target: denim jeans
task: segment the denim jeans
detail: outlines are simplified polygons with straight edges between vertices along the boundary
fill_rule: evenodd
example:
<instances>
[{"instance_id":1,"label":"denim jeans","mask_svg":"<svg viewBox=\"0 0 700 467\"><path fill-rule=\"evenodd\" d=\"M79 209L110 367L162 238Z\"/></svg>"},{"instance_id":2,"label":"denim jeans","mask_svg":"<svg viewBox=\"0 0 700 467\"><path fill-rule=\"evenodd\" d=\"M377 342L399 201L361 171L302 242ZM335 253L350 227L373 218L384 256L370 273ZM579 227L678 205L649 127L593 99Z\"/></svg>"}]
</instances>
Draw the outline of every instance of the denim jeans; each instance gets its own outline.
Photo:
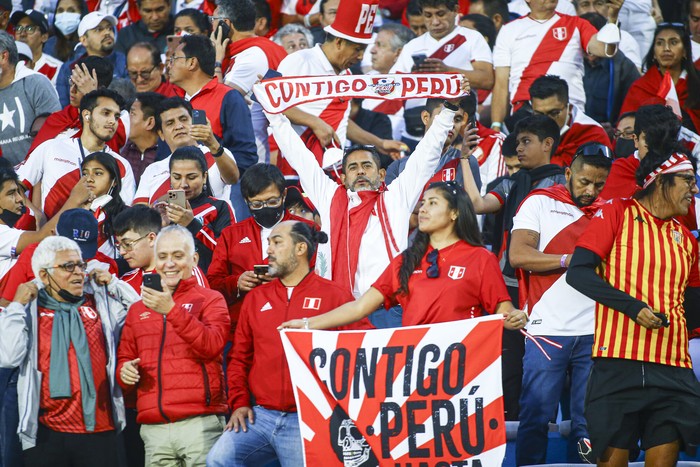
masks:
<instances>
[{"instance_id":1,"label":"denim jeans","mask_svg":"<svg viewBox=\"0 0 700 467\"><path fill-rule=\"evenodd\" d=\"M256 405L253 409L254 415L254 423L247 423L248 431L225 431L210 451L207 460L207 467L259 467L278 459L282 467L303 467L302 443L297 413L279 411L266 409Z\"/></svg>"},{"instance_id":2,"label":"denim jeans","mask_svg":"<svg viewBox=\"0 0 700 467\"><path fill-rule=\"evenodd\" d=\"M584 412L584 405L586 386L592 363L591 355L594 335L582 336L543 336L563 346L561 350L540 340L541 345L550 357L551 361L547 359L543 353L530 339L526 339L523 363L523 381L520 402L519 424L516 441L516 465L544 464L546 460L548 437L548 422L556 420L557 409L568 372L571 376L570 402L571 418L571 430L570 439L575 442L582 437L588 437Z\"/></svg>"},{"instance_id":3,"label":"denim jeans","mask_svg":"<svg viewBox=\"0 0 700 467\"><path fill-rule=\"evenodd\" d=\"M19 373L19 368L0 368L0 467L14 467L22 465L22 447L17 432L19 420L19 414L17 392L17 381Z\"/></svg>"}]
</instances>

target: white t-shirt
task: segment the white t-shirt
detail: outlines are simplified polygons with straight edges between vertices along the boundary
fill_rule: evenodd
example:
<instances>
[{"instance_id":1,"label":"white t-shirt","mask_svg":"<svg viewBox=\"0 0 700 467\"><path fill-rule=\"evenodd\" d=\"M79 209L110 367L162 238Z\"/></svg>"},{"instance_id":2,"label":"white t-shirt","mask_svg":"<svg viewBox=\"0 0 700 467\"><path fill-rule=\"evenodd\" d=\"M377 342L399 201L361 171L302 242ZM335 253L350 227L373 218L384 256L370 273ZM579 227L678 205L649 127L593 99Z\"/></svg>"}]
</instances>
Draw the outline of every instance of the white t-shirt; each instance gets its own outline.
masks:
<instances>
[{"instance_id":1,"label":"white t-shirt","mask_svg":"<svg viewBox=\"0 0 700 467\"><path fill-rule=\"evenodd\" d=\"M529 14L531 10L529 6L525 0L514 0L508 4L508 8L510 12L523 16ZM576 15L576 11L574 6L570 0L558 0L556 10L558 13L570 15Z\"/></svg>"},{"instance_id":2,"label":"white t-shirt","mask_svg":"<svg viewBox=\"0 0 700 467\"><path fill-rule=\"evenodd\" d=\"M7 273L15 264L19 255L16 252L16 248L20 237L25 231L13 228L10 227L4 224L0 224L0 280L2 280Z\"/></svg>"},{"instance_id":3,"label":"white t-shirt","mask_svg":"<svg viewBox=\"0 0 700 467\"><path fill-rule=\"evenodd\" d=\"M691 42L692 58L694 62L698 60L700 60L700 43L691 40Z\"/></svg>"},{"instance_id":4,"label":"white t-shirt","mask_svg":"<svg viewBox=\"0 0 700 467\"><path fill-rule=\"evenodd\" d=\"M91 153L83 148L79 138L71 138L60 137L42 142L17 168L17 174L25 186L31 188L41 182L42 209L49 219L58 212L68 198L72 189L81 176L80 168L83 158ZM113 156L116 160L122 176L121 197L125 204L131 205L135 191L135 180L130 163L120 155L106 146L103 151Z\"/></svg>"},{"instance_id":5,"label":"white t-shirt","mask_svg":"<svg viewBox=\"0 0 700 467\"><path fill-rule=\"evenodd\" d=\"M549 280L536 280L531 275L527 303L523 309L529 313L530 319L527 326L528 332L534 335L555 336L570 336L594 334L594 310L595 302L574 289L567 284L565 272L549 285ZM582 211L574 205L565 203L544 195L532 195L523 201L513 221L513 231L526 229L537 232L539 236L538 251L554 254L572 254L576 240L588 223ZM549 277L559 271L551 271Z\"/></svg>"},{"instance_id":6,"label":"white t-shirt","mask_svg":"<svg viewBox=\"0 0 700 467\"><path fill-rule=\"evenodd\" d=\"M167 158L153 163L148 166L141 177L140 182L133 201L135 203L146 203L151 205L161 197L165 195L170 188L170 172L169 167L170 155ZM198 145L199 148L205 156L208 164L208 177L213 193L213 197L228 201L230 200L230 186L224 182L214 158L206 146ZM235 162L234 157L228 149L224 148L224 153L221 157L228 157Z\"/></svg>"},{"instance_id":7,"label":"white t-shirt","mask_svg":"<svg viewBox=\"0 0 700 467\"><path fill-rule=\"evenodd\" d=\"M583 83L584 68L583 61L583 52L587 49L590 39L597 34L596 29L584 19L574 16L556 14L544 23L526 16L513 21L503 26L500 31L494 48L493 61L495 67L510 67L509 86L510 101L513 103L530 100L529 87L535 79L546 74L556 75L567 81L569 88L569 101L584 109L586 99Z\"/></svg>"}]
</instances>

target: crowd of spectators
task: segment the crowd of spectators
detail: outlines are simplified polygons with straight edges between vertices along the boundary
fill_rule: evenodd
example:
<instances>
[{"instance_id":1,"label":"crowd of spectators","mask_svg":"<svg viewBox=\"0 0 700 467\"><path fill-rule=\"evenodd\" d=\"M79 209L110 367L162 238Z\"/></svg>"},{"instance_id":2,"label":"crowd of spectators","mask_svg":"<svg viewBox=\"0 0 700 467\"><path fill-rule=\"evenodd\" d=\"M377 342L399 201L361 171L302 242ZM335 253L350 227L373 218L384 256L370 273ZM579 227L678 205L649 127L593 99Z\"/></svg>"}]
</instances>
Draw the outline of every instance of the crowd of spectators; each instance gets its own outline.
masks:
<instances>
[{"instance_id":1,"label":"crowd of spectators","mask_svg":"<svg viewBox=\"0 0 700 467\"><path fill-rule=\"evenodd\" d=\"M696 159L700 149L700 0L0 0L0 467L189 465L302 465L300 426L278 329L372 329L445 322L496 313L503 315L502 379L505 420L519 422L515 463L527 466L546 462L547 431L560 406L572 422L570 460L623 466L645 449L648 466L672 466L680 451L700 444L700 295ZM252 94L255 82L275 77L377 75L400 73L454 73L462 76L463 98L390 100L317 97L278 114L267 113Z\"/></svg>"}]
</instances>

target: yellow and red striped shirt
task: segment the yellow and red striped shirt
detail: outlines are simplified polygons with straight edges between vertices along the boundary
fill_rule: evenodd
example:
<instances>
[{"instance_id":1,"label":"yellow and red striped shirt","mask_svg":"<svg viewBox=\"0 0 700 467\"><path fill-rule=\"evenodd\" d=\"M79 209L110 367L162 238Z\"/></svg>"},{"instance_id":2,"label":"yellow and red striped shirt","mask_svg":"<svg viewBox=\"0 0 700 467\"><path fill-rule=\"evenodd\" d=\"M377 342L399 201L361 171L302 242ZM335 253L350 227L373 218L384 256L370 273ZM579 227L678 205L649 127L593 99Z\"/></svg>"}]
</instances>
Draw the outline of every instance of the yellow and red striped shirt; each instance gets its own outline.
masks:
<instances>
[{"instance_id":1,"label":"yellow and red striped shirt","mask_svg":"<svg viewBox=\"0 0 700 467\"><path fill-rule=\"evenodd\" d=\"M671 326L652 330L643 327L621 312L597 303L595 314L595 338L592 357L618 358L650 362L691 369L692 365L688 352L688 338L683 303L686 286L699 284L697 242L686 228L673 219L663 220L656 218L635 199L615 199L606 204L595 215L585 233L580 238L577 245L595 253L604 260L596 272L612 286L647 304L652 311L666 313Z\"/></svg>"}]
</instances>

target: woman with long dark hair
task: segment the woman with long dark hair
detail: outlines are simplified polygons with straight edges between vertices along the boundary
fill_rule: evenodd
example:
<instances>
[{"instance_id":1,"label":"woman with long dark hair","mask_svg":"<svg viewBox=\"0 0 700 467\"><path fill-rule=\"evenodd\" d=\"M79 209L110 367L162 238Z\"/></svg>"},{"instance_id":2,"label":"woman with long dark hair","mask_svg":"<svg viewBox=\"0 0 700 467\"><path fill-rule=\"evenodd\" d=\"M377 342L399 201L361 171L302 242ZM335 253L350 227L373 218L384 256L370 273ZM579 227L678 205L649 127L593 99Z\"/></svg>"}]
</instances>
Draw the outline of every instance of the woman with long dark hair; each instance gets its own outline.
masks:
<instances>
[{"instance_id":1,"label":"woman with long dark hair","mask_svg":"<svg viewBox=\"0 0 700 467\"><path fill-rule=\"evenodd\" d=\"M44 45L44 53L55 57L64 62L69 61L73 56L74 50L79 40L77 31L81 18L89 13L86 2L78 0L59 0L56 5L53 20L53 34Z\"/></svg>"},{"instance_id":2,"label":"woman with long dark hair","mask_svg":"<svg viewBox=\"0 0 700 467\"><path fill-rule=\"evenodd\" d=\"M115 216L127 208L120 195L122 185L118 163L112 155L104 152L95 152L86 156L81 165L82 174L86 179L87 186L91 193L91 203L86 207L93 211L98 221L98 251L115 260L119 256L115 245L115 230L112 222Z\"/></svg>"},{"instance_id":3,"label":"woman with long dark hair","mask_svg":"<svg viewBox=\"0 0 700 467\"><path fill-rule=\"evenodd\" d=\"M645 58L644 63L645 74L632 84L629 90L619 113L635 112L641 105L664 103L664 99L659 96L665 74L669 73L675 86L683 116L683 126L696 132L700 131L700 76L692 60L692 50L690 37L682 23L661 23L655 31L652 46Z\"/></svg>"},{"instance_id":4,"label":"woman with long dark hair","mask_svg":"<svg viewBox=\"0 0 700 467\"><path fill-rule=\"evenodd\" d=\"M357 321L374 311L383 303L387 308L399 303L403 308L402 322L404 326L445 322L481 316L485 313L498 313L506 316L505 325L507 329L522 329L527 322L527 314L513 307L495 256L482 245L474 210L466 194L460 186L453 182L438 182L430 185L424 194L418 216L419 230L412 245L394 260L369 290L358 299L324 314L303 320L294 320L282 324L280 328L297 328L324 329L342 326Z\"/></svg>"},{"instance_id":5,"label":"woman with long dark hair","mask_svg":"<svg viewBox=\"0 0 700 467\"><path fill-rule=\"evenodd\" d=\"M165 214L170 222L181 225L189 230L194 237L196 250L199 255L198 265L206 275L217 240L223 229L235 221L231 206L225 201L212 197L212 191L209 183L206 159L199 148L192 146L176 149L169 160L171 189L184 191L186 202L186 209L174 203L165 203Z\"/></svg>"}]
</instances>

